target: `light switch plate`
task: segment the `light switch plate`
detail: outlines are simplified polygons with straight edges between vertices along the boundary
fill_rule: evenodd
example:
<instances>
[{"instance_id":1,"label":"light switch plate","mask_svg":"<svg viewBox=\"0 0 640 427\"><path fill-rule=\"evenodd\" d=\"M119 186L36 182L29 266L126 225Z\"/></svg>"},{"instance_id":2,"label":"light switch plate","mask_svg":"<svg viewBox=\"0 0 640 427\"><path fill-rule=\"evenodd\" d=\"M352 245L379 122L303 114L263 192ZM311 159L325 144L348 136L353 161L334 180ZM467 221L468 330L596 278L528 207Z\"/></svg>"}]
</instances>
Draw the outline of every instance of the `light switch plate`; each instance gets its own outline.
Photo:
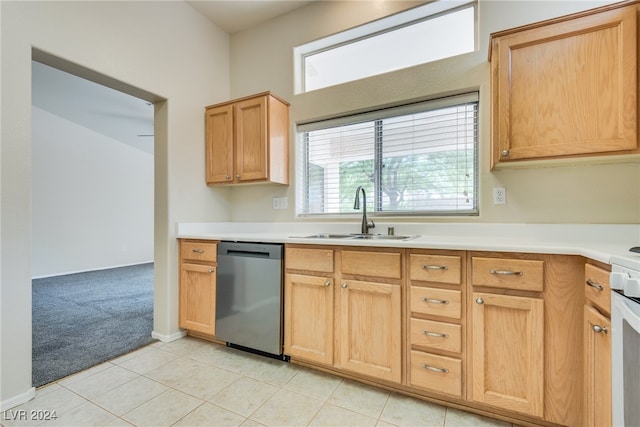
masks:
<instances>
[{"instance_id":1,"label":"light switch plate","mask_svg":"<svg viewBox=\"0 0 640 427\"><path fill-rule=\"evenodd\" d=\"M273 209L287 209L288 205L288 198L286 197L273 197Z\"/></svg>"}]
</instances>

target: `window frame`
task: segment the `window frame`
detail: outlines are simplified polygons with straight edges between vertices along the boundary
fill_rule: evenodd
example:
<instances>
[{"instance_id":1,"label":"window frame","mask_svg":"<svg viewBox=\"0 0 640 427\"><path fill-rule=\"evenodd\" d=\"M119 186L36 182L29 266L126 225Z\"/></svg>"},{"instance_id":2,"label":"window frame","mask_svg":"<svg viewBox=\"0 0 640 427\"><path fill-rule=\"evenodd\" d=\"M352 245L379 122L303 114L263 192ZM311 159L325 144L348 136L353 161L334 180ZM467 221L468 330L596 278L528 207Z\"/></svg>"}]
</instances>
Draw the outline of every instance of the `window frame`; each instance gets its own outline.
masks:
<instances>
[{"instance_id":1,"label":"window frame","mask_svg":"<svg viewBox=\"0 0 640 427\"><path fill-rule=\"evenodd\" d=\"M378 164L374 167L375 176L374 191L369 200L373 200L373 209L367 212L373 217L458 217L479 216L479 190L480 172L479 167L480 107L480 96L479 89L472 91L440 98L416 100L402 104L369 110L365 112L310 122L299 123L296 127L296 159L295 164L296 186L296 217L303 218L344 218L361 215L356 212L309 212L309 206L312 201L310 197L309 172L310 161L308 132L344 125L375 121L381 121L385 118L399 117L407 114L424 112L475 103L475 121L472 152L473 182L472 194L473 200L471 209L433 210L417 210L407 211L403 210L387 211L382 210L382 187L379 181L381 174L383 158L382 152L383 142L380 138L380 132L376 128L374 139L374 155L373 162ZM323 198L323 206L327 199ZM323 195L326 190L322 189Z\"/></svg>"},{"instance_id":2,"label":"window frame","mask_svg":"<svg viewBox=\"0 0 640 427\"><path fill-rule=\"evenodd\" d=\"M397 30L469 7L474 8L475 24L477 26L478 0L438 0L397 13L308 43L294 47L294 94L300 94L335 86L335 84L316 89L306 90L305 72L306 57L325 51L334 49L376 36L385 33ZM474 51L478 50L477 27L474 33Z\"/></svg>"}]
</instances>

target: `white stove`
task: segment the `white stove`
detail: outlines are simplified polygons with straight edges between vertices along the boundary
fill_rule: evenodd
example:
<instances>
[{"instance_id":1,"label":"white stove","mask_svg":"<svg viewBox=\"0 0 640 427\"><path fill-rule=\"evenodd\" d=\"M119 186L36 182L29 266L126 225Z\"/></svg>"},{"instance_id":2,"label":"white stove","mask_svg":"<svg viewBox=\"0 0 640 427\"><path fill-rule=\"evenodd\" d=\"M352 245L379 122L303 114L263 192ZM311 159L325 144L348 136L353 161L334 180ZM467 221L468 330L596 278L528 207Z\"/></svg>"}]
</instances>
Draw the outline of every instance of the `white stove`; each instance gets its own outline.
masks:
<instances>
[{"instance_id":1,"label":"white stove","mask_svg":"<svg viewBox=\"0 0 640 427\"><path fill-rule=\"evenodd\" d=\"M610 279L610 283L612 291L611 302L612 384L612 421L614 427L635 426L640 425L640 267L635 268L634 262L628 262L623 265L613 264Z\"/></svg>"}]
</instances>

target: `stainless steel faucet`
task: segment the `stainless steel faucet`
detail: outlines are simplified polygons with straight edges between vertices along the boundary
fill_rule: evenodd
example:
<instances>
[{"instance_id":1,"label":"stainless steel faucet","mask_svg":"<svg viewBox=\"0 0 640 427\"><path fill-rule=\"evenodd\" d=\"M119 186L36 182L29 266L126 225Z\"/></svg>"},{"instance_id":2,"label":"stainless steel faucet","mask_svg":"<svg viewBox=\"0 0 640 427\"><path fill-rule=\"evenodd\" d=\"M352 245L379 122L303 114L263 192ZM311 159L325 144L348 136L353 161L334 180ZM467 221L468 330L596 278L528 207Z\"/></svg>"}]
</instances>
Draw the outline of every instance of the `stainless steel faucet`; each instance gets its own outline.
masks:
<instances>
[{"instance_id":1,"label":"stainless steel faucet","mask_svg":"<svg viewBox=\"0 0 640 427\"><path fill-rule=\"evenodd\" d=\"M354 209L360 209L360 192L362 192L363 206L362 210L363 212L361 230L361 234L369 234L369 229L375 228L375 224L373 220L368 220L366 210L366 194L364 189L362 186L358 186L356 192L354 205Z\"/></svg>"}]
</instances>

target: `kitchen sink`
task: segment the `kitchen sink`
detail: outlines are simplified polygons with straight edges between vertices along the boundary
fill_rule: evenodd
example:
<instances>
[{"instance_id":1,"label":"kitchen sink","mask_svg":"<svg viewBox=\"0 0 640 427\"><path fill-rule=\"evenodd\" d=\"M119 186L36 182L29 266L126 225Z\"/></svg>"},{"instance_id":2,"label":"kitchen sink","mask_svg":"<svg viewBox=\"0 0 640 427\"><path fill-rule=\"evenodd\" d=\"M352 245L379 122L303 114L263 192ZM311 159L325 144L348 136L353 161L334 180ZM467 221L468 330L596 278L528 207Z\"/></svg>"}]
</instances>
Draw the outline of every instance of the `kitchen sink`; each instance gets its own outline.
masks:
<instances>
[{"instance_id":1,"label":"kitchen sink","mask_svg":"<svg viewBox=\"0 0 640 427\"><path fill-rule=\"evenodd\" d=\"M300 238L323 239L352 239L375 240L410 240L419 237L419 235L395 235L373 234L343 234L321 233L305 236L290 236L293 238L297 237Z\"/></svg>"}]
</instances>

